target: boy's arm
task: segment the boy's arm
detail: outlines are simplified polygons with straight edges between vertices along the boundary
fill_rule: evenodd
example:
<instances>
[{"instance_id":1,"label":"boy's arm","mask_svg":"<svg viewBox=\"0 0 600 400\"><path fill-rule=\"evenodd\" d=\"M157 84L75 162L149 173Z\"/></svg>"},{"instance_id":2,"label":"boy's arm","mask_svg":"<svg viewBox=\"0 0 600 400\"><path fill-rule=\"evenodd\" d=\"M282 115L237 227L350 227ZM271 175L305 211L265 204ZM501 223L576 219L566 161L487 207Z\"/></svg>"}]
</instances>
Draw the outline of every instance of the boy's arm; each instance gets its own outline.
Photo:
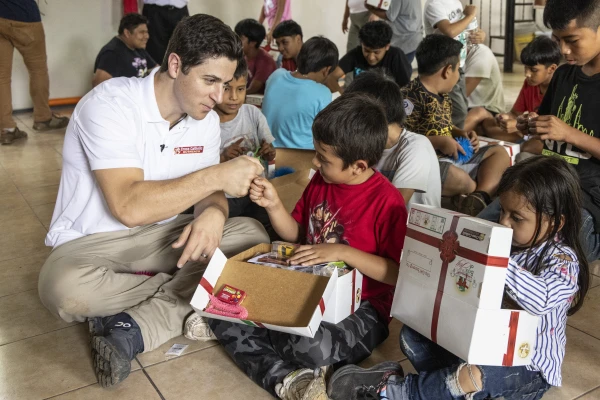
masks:
<instances>
[{"instance_id":1,"label":"boy's arm","mask_svg":"<svg viewBox=\"0 0 600 400\"><path fill-rule=\"evenodd\" d=\"M258 79L253 79L249 87L247 88L246 93L249 94L254 94L258 93L262 90L263 90L265 86L265 82L257 80Z\"/></svg>"},{"instance_id":2,"label":"boy's arm","mask_svg":"<svg viewBox=\"0 0 600 400\"><path fill-rule=\"evenodd\" d=\"M483 78L479 77L466 77L465 81L466 87L466 93L467 97L469 97L479 84Z\"/></svg>"},{"instance_id":3,"label":"boy's arm","mask_svg":"<svg viewBox=\"0 0 600 400\"><path fill-rule=\"evenodd\" d=\"M386 11L383 10L375 7L371 5L365 3L365 6L371 14L375 15L379 18L383 20L387 21L389 20Z\"/></svg>"},{"instance_id":4,"label":"boy's arm","mask_svg":"<svg viewBox=\"0 0 600 400\"><path fill-rule=\"evenodd\" d=\"M456 22L452 23L447 19L442 20L437 22L433 27L436 28L445 35L453 38L457 36L463 32L468 26L475 17L477 8L471 5L467 5L464 9L464 18Z\"/></svg>"},{"instance_id":5,"label":"boy's arm","mask_svg":"<svg viewBox=\"0 0 600 400\"><path fill-rule=\"evenodd\" d=\"M531 119L528 124L530 133L534 135L541 140L551 140L563 142L571 144L583 151L587 152L597 159L600 159L600 139L594 137L576 129L567 124L557 117L553 115L542 115Z\"/></svg>"},{"instance_id":6,"label":"boy's arm","mask_svg":"<svg viewBox=\"0 0 600 400\"><path fill-rule=\"evenodd\" d=\"M326 80L325 85L329 88L332 93L338 92L343 93L343 89L339 86L338 81L344 74L344 72L340 66L339 66L331 73L330 73Z\"/></svg>"}]
</instances>

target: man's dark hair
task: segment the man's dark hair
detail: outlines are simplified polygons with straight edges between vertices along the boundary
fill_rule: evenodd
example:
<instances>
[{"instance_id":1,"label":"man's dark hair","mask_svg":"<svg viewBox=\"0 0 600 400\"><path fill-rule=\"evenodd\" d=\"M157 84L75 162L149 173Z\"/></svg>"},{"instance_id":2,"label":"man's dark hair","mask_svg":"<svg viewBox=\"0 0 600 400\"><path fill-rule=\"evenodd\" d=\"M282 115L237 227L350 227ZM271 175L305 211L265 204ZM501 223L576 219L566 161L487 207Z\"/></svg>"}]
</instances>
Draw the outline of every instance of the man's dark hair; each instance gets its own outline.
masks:
<instances>
[{"instance_id":1,"label":"man's dark hair","mask_svg":"<svg viewBox=\"0 0 600 400\"><path fill-rule=\"evenodd\" d=\"M418 74L424 76L430 76L435 74L447 65L451 65L453 70L457 67L460 60L460 54L463 47L462 43L447 36L440 34L432 34L425 37L416 50L416 57L418 65Z\"/></svg>"},{"instance_id":2,"label":"man's dark hair","mask_svg":"<svg viewBox=\"0 0 600 400\"><path fill-rule=\"evenodd\" d=\"M122 17L119 25L118 34L123 36L124 30L128 30L129 32L133 32L138 26L144 24L148 25L148 19L144 16L140 14L136 13L129 13Z\"/></svg>"},{"instance_id":3,"label":"man's dark hair","mask_svg":"<svg viewBox=\"0 0 600 400\"><path fill-rule=\"evenodd\" d=\"M255 47L259 48L262 42L266 36L266 31L264 26L254 19L244 19L236 24L234 30L237 35L240 36L242 35L247 37L249 42L255 42Z\"/></svg>"},{"instance_id":4,"label":"man's dark hair","mask_svg":"<svg viewBox=\"0 0 600 400\"><path fill-rule=\"evenodd\" d=\"M359 39L362 45L372 49L380 49L385 47L391 43L393 33L391 28L388 23L381 21L375 21L367 22L359 31Z\"/></svg>"},{"instance_id":5,"label":"man's dark hair","mask_svg":"<svg viewBox=\"0 0 600 400\"><path fill-rule=\"evenodd\" d=\"M565 29L572 20L576 20L577 26L589 28L596 31L600 25L600 0L547 0L543 16L543 21L545 26L552 29L561 30Z\"/></svg>"},{"instance_id":6,"label":"man's dark hair","mask_svg":"<svg viewBox=\"0 0 600 400\"><path fill-rule=\"evenodd\" d=\"M330 40L322 36L315 36L306 41L303 45L297 57L297 69L300 74L306 74L319 71L326 67L331 67L331 72L337 67L339 58L339 53L335 44Z\"/></svg>"},{"instance_id":7,"label":"man's dark hair","mask_svg":"<svg viewBox=\"0 0 600 400\"><path fill-rule=\"evenodd\" d=\"M234 79L239 79L242 77L246 77L247 79L248 73L248 67L245 58L242 58L238 63L237 67L234 73Z\"/></svg>"},{"instance_id":8,"label":"man's dark hair","mask_svg":"<svg viewBox=\"0 0 600 400\"><path fill-rule=\"evenodd\" d=\"M332 147L333 151L344 163L344 169L359 160L365 160L370 167L376 165L383 153L388 138L388 125L383 107L374 97L364 93L348 93L338 98L316 115L312 128L313 136L315 141Z\"/></svg>"},{"instance_id":9,"label":"man's dark hair","mask_svg":"<svg viewBox=\"0 0 600 400\"><path fill-rule=\"evenodd\" d=\"M273 32L273 38L277 39L282 37L289 36L293 36L300 35L301 38L303 38L303 34L301 26L293 20L287 20L279 23L276 27Z\"/></svg>"},{"instance_id":10,"label":"man's dark hair","mask_svg":"<svg viewBox=\"0 0 600 400\"><path fill-rule=\"evenodd\" d=\"M344 92L344 95L357 92L369 94L378 100L384 107L386 111L386 118L389 124L396 123L402 127L406 116L403 105L403 97L400 91L400 88L392 78L386 74L383 70L376 68L362 73L355 77L351 83Z\"/></svg>"},{"instance_id":11,"label":"man's dark hair","mask_svg":"<svg viewBox=\"0 0 600 400\"><path fill-rule=\"evenodd\" d=\"M172 53L176 53L181 59L181 66L183 74L187 74L192 67L202 64L209 58L214 58L225 57L232 61L239 61L243 59L243 54L241 41L237 35L232 31L230 27L217 18L206 14L197 14L192 16L184 18L178 23L168 44L166 53L161 65L160 72L166 72L168 69L168 56Z\"/></svg>"},{"instance_id":12,"label":"man's dark hair","mask_svg":"<svg viewBox=\"0 0 600 400\"><path fill-rule=\"evenodd\" d=\"M557 42L546 36L538 36L521 51L521 60L522 64L531 67L533 67L539 64L543 64L546 68L554 64L559 65L561 58L561 52Z\"/></svg>"}]
</instances>

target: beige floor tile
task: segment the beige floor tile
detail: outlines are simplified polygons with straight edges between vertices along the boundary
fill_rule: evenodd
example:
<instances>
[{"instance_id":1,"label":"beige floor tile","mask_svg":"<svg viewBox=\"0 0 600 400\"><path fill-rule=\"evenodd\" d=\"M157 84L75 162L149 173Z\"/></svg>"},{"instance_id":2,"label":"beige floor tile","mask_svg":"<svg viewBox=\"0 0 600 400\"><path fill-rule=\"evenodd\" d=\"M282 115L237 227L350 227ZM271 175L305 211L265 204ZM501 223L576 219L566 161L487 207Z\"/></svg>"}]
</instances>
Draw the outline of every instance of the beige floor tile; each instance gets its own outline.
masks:
<instances>
[{"instance_id":1,"label":"beige floor tile","mask_svg":"<svg viewBox=\"0 0 600 400\"><path fill-rule=\"evenodd\" d=\"M50 204L45 204L31 207L34 212L46 229L49 229L55 205L54 203L48 203Z\"/></svg>"},{"instance_id":2,"label":"beige floor tile","mask_svg":"<svg viewBox=\"0 0 600 400\"><path fill-rule=\"evenodd\" d=\"M251 399L255 400L272 398L269 394L253 382L233 363L220 346L216 346L186 356L182 356L174 360L149 367L146 371L159 390L166 399L176 399L180 400L193 399Z\"/></svg>"},{"instance_id":3,"label":"beige floor tile","mask_svg":"<svg viewBox=\"0 0 600 400\"><path fill-rule=\"evenodd\" d=\"M20 400L43 399L94 384L96 380L92 367L87 329L87 325L79 324L74 326L6 345L0 347L0 399ZM132 362L132 370L141 369L136 362ZM128 386L127 380L122 386Z\"/></svg>"},{"instance_id":4,"label":"beige floor tile","mask_svg":"<svg viewBox=\"0 0 600 400\"><path fill-rule=\"evenodd\" d=\"M598 388L594 390L578 398L578 399L585 400L600 400L600 388Z\"/></svg>"},{"instance_id":5,"label":"beige floor tile","mask_svg":"<svg viewBox=\"0 0 600 400\"><path fill-rule=\"evenodd\" d=\"M165 353L175 344L183 344L189 346L182 355L183 356L211 347L219 345L217 341L195 341L187 339L183 336L179 336L170 340L156 349L150 352L144 353L138 356L137 359L144 368L161 362L173 360L175 358L165 356Z\"/></svg>"},{"instance_id":6,"label":"beige floor tile","mask_svg":"<svg viewBox=\"0 0 600 400\"><path fill-rule=\"evenodd\" d=\"M76 323L67 323L51 314L43 305L39 298L37 288L31 290L16 294L6 296L0 298L0 321L11 321L7 323L0 324L0 345L39 335L63 328Z\"/></svg>"},{"instance_id":7,"label":"beige floor tile","mask_svg":"<svg viewBox=\"0 0 600 400\"><path fill-rule=\"evenodd\" d=\"M61 169L55 170L46 170L38 172L28 172L14 171L8 174L14 183L20 190L35 189L44 186L50 186L60 184Z\"/></svg>"},{"instance_id":8,"label":"beige floor tile","mask_svg":"<svg viewBox=\"0 0 600 400\"><path fill-rule=\"evenodd\" d=\"M402 323L394 318L390 324L390 333L387 339L379 346L374 350L370 357L359 364L362 368L368 368L384 361L396 361L405 360L406 356L402 352L399 345L399 334L402 327Z\"/></svg>"},{"instance_id":9,"label":"beige floor tile","mask_svg":"<svg viewBox=\"0 0 600 400\"><path fill-rule=\"evenodd\" d=\"M38 277L40 269L50 253L50 247L37 254L17 258L10 260L0 262L0 297L18 293L37 288Z\"/></svg>"},{"instance_id":10,"label":"beige floor tile","mask_svg":"<svg viewBox=\"0 0 600 400\"><path fill-rule=\"evenodd\" d=\"M13 193L18 191L17 188L12 181L9 176L7 172L2 168L0 168L0 193L4 194Z\"/></svg>"},{"instance_id":11,"label":"beige floor tile","mask_svg":"<svg viewBox=\"0 0 600 400\"><path fill-rule=\"evenodd\" d=\"M596 287L589 290L582 308L574 315L569 318L567 324L600 339L600 287Z\"/></svg>"},{"instance_id":12,"label":"beige floor tile","mask_svg":"<svg viewBox=\"0 0 600 400\"><path fill-rule=\"evenodd\" d=\"M6 158L1 161L4 168L11 176L16 173L27 174L38 173L46 171L60 170L62 167L62 156L58 153L52 150L47 150L43 157L28 157L27 161L20 160L16 161L11 157Z\"/></svg>"},{"instance_id":13,"label":"beige floor tile","mask_svg":"<svg viewBox=\"0 0 600 400\"><path fill-rule=\"evenodd\" d=\"M41 223L37 217L30 208L19 208L9 215L0 216L0 232L3 232L0 236L0 261L4 261L39 253L47 250L44 240L47 233L46 229Z\"/></svg>"},{"instance_id":14,"label":"beige floor tile","mask_svg":"<svg viewBox=\"0 0 600 400\"><path fill-rule=\"evenodd\" d=\"M590 266L590 272L595 275L600 276L600 260L598 260L596 261L591 263Z\"/></svg>"},{"instance_id":15,"label":"beige floor tile","mask_svg":"<svg viewBox=\"0 0 600 400\"><path fill-rule=\"evenodd\" d=\"M112 400L160 400L160 397L146 376L143 371L139 370L130 374L126 381L122 384L113 389L108 390L103 388L96 384L80 389L61 395L52 398L52 400Z\"/></svg>"},{"instance_id":16,"label":"beige floor tile","mask_svg":"<svg viewBox=\"0 0 600 400\"><path fill-rule=\"evenodd\" d=\"M600 286L600 276L591 274L593 275L591 275L592 280L591 281L590 288L594 288L598 286Z\"/></svg>"},{"instance_id":17,"label":"beige floor tile","mask_svg":"<svg viewBox=\"0 0 600 400\"><path fill-rule=\"evenodd\" d=\"M46 204L53 203L56 201L59 187L58 183L57 185L45 186L36 188L21 190L21 193L29 205L33 207Z\"/></svg>"},{"instance_id":18,"label":"beige floor tile","mask_svg":"<svg viewBox=\"0 0 600 400\"><path fill-rule=\"evenodd\" d=\"M26 201L24 197L18 192L10 192L6 193L0 192L0 220L9 217L22 209L30 208Z\"/></svg>"}]
</instances>

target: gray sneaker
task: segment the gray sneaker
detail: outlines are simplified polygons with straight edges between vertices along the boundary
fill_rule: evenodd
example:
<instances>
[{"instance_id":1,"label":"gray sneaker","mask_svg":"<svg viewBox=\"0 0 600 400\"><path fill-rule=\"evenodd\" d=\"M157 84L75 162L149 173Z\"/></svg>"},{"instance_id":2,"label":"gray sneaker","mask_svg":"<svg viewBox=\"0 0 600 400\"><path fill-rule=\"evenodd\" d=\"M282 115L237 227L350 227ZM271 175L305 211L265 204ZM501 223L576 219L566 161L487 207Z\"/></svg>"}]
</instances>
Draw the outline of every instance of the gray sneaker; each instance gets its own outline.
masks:
<instances>
[{"instance_id":1,"label":"gray sneaker","mask_svg":"<svg viewBox=\"0 0 600 400\"><path fill-rule=\"evenodd\" d=\"M320 369L313 370L313 369L304 368L291 372L284 378L283 382L276 385L275 391L279 398L283 400L328 400L325 383L322 370Z\"/></svg>"},{"instance_id":2,"label":"gray sneaker","mask_svg":"<svg viewBox=\"0 0 600 400\"><path fill-rule=\"evenodd\" d=\"M327 392L333 400L367 399L371 398L375 399L379 398L379 392L387 382L388 376L395 375L403 376L403 371L401 365L396 362L384 362L367 369L361 368L355 365L348 365L343 367L335 372L329 381L327 388Z\"/></svg>"},{"instance_id":3,"label":"gray sneaker","mask_svg":"<svg viewBox=\"0 0 600 400\"><path fill-rule=\"evenodd\" d=\"M214 334L210 328L205 318L200 316L195 311L187 319L185 323L183 332L185 337L191 340L199 341L203 341L218 340Z\"/></svg>"},{"instance_id":4,"label":"gray sneaker","mask_svg":"<svg viewBox=\"0 0 600 400\"><path fill-rule=\"evenodd\" d=\"M63 128L67 126L69 122L69 117L59 116L55 114L52 114L52 118L48 121L40 122L34 122L33 129L40 131L46 131Z\"/></svg>"}]
</instances>

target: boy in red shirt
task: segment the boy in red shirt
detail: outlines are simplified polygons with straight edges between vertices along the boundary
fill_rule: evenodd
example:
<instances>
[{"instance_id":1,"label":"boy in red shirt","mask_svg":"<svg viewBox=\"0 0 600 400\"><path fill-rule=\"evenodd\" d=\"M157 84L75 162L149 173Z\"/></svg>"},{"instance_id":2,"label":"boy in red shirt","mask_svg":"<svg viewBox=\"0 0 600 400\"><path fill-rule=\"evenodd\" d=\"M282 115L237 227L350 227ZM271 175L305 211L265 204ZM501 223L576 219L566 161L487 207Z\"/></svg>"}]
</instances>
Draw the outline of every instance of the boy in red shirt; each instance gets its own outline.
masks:
<instances>
[{"instance_id":1,"label":"boy in red shirt","mask_svg":"<svg viewBox=\"0 0 600 400\"><path fill-rule=\"evenodd\" d=\"M266 30L258 21L251 19L244 19L236 25L234 31L240 38L242 42L243 50L248 66L248 86L245 94L263 94L266 82L269 77L277 68L276 64L272 57L263 49L260 46L266 35Z\"/></svg>"},{"instance_id":2,"label":"boy in red shirt","mask_svg":"<svg viewBox=\"0 0 600 400\"><path fill-rule=\"evenodd\" d=\"M387 124L385 111L375 99L363 93L353 93L340 97L318 114L313 125L313 134L316 153L312 163L318 171L313 177L291 215L287 213L273 186L265 179L255 179L250 190L250 199L266 209L274 229L285 241L302 243L291 260L295 263L307 266L330 261L342 261L364 273L362 303L357 311L338 324L323 322L313 338L305 337L213 319L208 320L209 326L235 363L255 382L280 399L327 399L322 368L336 364L356 363L368 357L374 348L387 337L394 286L398 278L400 256L405 237L407 212L401 194L383 175L373 169L383 152L387 139Z\"/></svg>"},{"instance_id":3,"label":"boy in red shirt","mask_svg":"<svg viewBox=\"0 0 600 400\"><path fill-rule=\"evenodd\" d=\"M561 54L557 43L549 37L538 36L522 50L521 59L524 69L526 78L516 101L509 113L500 114L493 118L488 118L482 122L482 136L518 143L523 139L516 129L518 116L526 112L537 112L543 98L561 59Z\"/></svg>"},{"instance_id":4,"label":"boy in red shirt","mask_svg":"<svg viewBox=\"0 0 600 400\"><path fill-rule=\"evenodd\" d=\"M280 53L276 63L278 68L283 68L289 71L294 72L297 68L296 59L303 45L303 35L301 26L293 20L287 20L289 21L284 21L277 25L273 32L273 37L277 43L277 48Z\"/></svg>"}]
</instances>

